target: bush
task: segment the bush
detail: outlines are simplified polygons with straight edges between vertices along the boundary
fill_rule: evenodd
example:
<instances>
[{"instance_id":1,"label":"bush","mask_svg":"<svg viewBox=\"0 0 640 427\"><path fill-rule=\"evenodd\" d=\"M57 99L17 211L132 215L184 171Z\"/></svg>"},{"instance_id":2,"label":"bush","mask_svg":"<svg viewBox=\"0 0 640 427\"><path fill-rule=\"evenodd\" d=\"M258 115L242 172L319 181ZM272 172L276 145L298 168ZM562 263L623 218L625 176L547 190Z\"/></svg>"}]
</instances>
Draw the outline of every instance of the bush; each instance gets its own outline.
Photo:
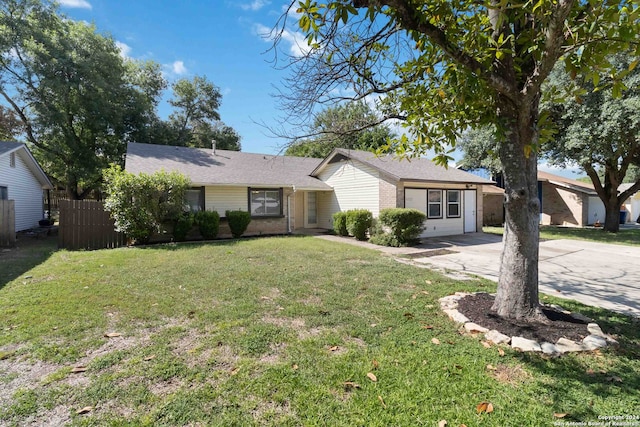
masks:
<instances>
[{"instance_id":1,"label":"bush","mask_svg":"<svg viewBox=\"0 0 640 427\"><path fill-rule=\"evenodd\" d=\"M372 225L373 216L370 211L363 209L357 209L353 210L346 211L346 225L348 232L358 240L367 240L366 234L368 230Z\"/></svg>"},{"instance_id":2,"label":"bush","mask_svg":"<svg viewBox=\"0 0 640 427\"><path fill-rule=\"evenodd\" d=\"M201 236L206 240L211 240L216 238L218 234L219 230L219 226L220 218L219 214L215 211L198 211L194 217L194 221L199 230Z\"/></svg>"},{"instance_id":3,"label":"bush","mask_svg":"<svg viewBox=\"0 0 640 427\"><path fill-rule=\"evenodd\" d=\"M347 216L346 212L338 212L333 215L333 229L335 233L341 236L348 236L349 234L347 228Z\"/></svg>"},{"instance_id":4,"label":"bush","mask_svg":"<svg viewBox=\"0 0 640 427\"><path fill-rule=\"evenodd\" d=\"M192 228L194 223L194 218L193 214L189 213L184 213L175 221L173 229L173 237L175 241L184 241Z\"/></svg>"},{"instance_id":5,"label":"bush","mask_svg":"<svg viewBox=\"0 0 640 427\"><path fill-rule=\"evenodd\" d=\"M119 166L115 165L104 171L104 190L107 196L104 203L106 209L114 220L116 231L121 231L138 243L146 243L154 233L160 233L163 229L163 224L171 224L176 222L183 213L186 192L190 186L190 179L176 172L168 173L163 171L152 174L146 174L142 173L137 175L124 171Z\"/></svg>"},{"instance_id":6,"label":"bush","mask_svg":"<svg viewBox=\"0 0 640 427\"><path fill-rule=\"evenodd\" d=\"M422 212L416 209L396 208L388 208L381 211L379 217L379 222L382 228L386 228L390 230L389 234L385 232L376 235L375 239L372 239L372 243L383 244L389 246L404 246L415 243L422 232L424 228L424 222L426 215Z\"/></svg>"},{"instance_id":7,"label":"bush","mask_svg":"<svg viewBox=\"0 0 640 427\"><path fill-rule=\"evenodd\" d=\"M249 212L243 211L226 211L225 214L233 237L238 238L242 236L246 230L248 226L251 221L251 217Z\"/></svg>"}]
</instances>

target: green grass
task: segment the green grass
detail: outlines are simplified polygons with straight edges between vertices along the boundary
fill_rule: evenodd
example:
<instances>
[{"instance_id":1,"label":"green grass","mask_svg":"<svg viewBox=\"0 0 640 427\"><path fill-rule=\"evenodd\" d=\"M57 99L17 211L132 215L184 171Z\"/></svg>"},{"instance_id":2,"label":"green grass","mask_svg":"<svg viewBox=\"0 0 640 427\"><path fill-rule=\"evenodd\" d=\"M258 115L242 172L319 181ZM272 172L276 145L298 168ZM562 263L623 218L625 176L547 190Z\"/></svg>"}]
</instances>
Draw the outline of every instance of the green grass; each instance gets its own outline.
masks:
<instances>
[{"instance_id":1,"label":"green grass","mask_svg":"<svg viewBox=\"0 0 640 427\"><path fill-rule=\"evenodd\" d=\"M565 239L582 240L606 243L629 245L640 245L640 228L626 229L622 229L617 233L604 232L602 229L590 228L547 226L540 226L540 239ZM503 227L483 227L483 232L488 233L502 235L504 230Z\"/></svg>"},{"instance_id":2,"label":"green grass","mask_svg":"<svg viewBox=\"0 0 640 427\"><path fill-rule=\"evenodd\" d=\"M427 270L399 263L374 251L317 239L291 237L83 252L59 251L13 270L13 279L0 288L0 390L0 424L13 425L66 422L76 425L154 425L384 426L435 425L444 418L452 426L553 426L555 413L569 413L565 421L597 421L599 415L637 415L640 399L640 336L637 322L627 317L565 301L560 304L595 318L604 330L617 336L621 346L595 353L563 356L559 360L509 351L502 358L496 347L484 348L480 338L460 334L458 327L441 312L436 299L457 291L494 291L495 285L485 280L456 281ZM486 400L496 408L492 414L477 414L476 405ZM75 411L87 406L94 407L88 414L78 415ZM78 364L87 368L85 372L71 373ZM107 332L121 333L119 337L105 338ZM369 372L376 374L376 383L366 377ZM0 258L0 272L8 262Z\"/></svg>"}]
</instances>

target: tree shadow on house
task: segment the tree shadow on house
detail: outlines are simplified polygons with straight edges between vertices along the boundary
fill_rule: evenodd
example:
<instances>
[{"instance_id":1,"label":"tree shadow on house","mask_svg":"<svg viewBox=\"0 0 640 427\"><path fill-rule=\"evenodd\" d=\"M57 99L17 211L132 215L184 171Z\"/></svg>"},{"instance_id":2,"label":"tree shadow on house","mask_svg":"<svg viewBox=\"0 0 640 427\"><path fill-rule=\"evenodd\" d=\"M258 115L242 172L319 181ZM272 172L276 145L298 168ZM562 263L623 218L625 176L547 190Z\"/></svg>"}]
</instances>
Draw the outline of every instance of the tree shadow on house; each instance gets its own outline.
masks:
<instances>
[{"instance_id":1,"label":"tree shadow on house","mask_svg":"<svg viewBox=\"0 0 640 427\"><path fill-rule=\"evenodd\" d=\"M15 246L11 248L0 248L0 290L8 283L24 275L33 268L47 260L57 249L57 236L44 236L34 237L28 236L22 233L18 233Z\"/></svg>"}]
</instances>

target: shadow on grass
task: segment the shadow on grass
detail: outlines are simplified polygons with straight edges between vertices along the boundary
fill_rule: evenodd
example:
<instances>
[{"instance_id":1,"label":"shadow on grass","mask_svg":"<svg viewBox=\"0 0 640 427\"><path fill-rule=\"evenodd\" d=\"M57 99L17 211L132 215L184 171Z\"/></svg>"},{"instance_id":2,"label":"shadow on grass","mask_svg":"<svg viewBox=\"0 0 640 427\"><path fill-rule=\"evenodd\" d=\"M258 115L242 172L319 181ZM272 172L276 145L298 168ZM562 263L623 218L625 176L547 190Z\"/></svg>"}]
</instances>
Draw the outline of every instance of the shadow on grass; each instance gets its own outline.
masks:
<instances>
[{"instance_id":1,"label":"shadow on grass","mask_svg":"<svg viewBox=\"0 0 640 427\"><path fill-rule=\"evenodd\" d=\"M595 409L615 400L618 396L633 397L640 402L640 376L638 372L640 368L640 319L609 311L572 303L565 301L562 306L572 311L577 311L591 318L598 323L604 332L615 337L619 344L595 351L568 355L557 358L546 358L537 354L521 353L517 357L531 368L534 373L549 376L554 379L553 385L539 391L540 395L546 395L551 398L556 412L569 413L568 421L598 421L598 416L636 416L635 408L629 408L627 413L602 413ZM596 395L600 402L592 401ZM558 402L562 402L562 407L557 407Z\"/></svg>"},{"instance_id":2,"label":"shadow on grass","mask_svg":"<svg viewBox=\"0 0 640 427\"><path fill-rule=\"evenodd\" d=\"M146 250L162 250L173 251L190 249L208 246L234 246L241 242L287 237L289 239L302 239L307 238L310 236L294 234L282 234L278 235L251 236L236 238L224 238L206 241L198 240L175 242L170 242L166 241L153 243L139 246L135 245L130 247Z\"/></svg>"},{"instance_id":3,"label":"shadow on grass","mask_svg":"<svg viewBox=\"0 0 640 427\"><path fill-rule=\"evenodd\" d=\"M37 238L19 235L14 248L0 248L0 290L8 283L23 275L31 269L44 262L57 250L57 236L49 236Z\"/></svg>"}]
</instances>

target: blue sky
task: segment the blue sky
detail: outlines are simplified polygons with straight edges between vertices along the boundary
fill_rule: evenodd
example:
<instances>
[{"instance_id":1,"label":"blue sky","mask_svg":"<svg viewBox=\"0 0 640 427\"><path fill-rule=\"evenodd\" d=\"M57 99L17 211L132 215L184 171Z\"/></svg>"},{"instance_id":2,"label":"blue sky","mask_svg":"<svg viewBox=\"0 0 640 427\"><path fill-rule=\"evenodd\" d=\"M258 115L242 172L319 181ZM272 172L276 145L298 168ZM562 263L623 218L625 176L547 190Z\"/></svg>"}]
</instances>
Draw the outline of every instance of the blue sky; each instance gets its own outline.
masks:
<instances>
[{"instance_id":1,"label":"blue sky","mask_svg":"<svg viewBox=\"0 0 640 427\"><path fill-rule=\"evenodd\" d=\"M182 77L205 76L219 88L223 96L220 111L222 121L231 126L242 136L242 150L248 152L275 153L282 149L286 141L274 138L259 122L276 128L282 113L277 108L277 101L271 96L275 91L274 86L281 83L287 72L275 68L273 64L274 54L267 50L273 45L264 36L276 23L283 12L286 1L248 0L242 1L204 0L160 1L156 0L60 0L61 12L74 19L94 23L99 32L108 34L119 44L124 54L135 59L152 60L162 65L165 76L169 82ZM285 35L282 49L295 53L297 34L288 31ZM160 108L160 115L166 116L170 109L166 105Z\"/></svg>"},{"instance_id":2,"label":"blue sky","mask_svg":"<svg viewBox=\"0 0 640 427\"><path fill-rule=\"evenodd\" d=\"M282 15L290 1L284 0L103 0L59 0L61 12L74 19L94 23L99 32L110 35L119 45L124 55L135 59L152 60L162 65L165 76L170 83L181 77L191 78L196 75L205 76L219 88L223 96L220 111L222 121L231 126L241 135L242 151L276 155L285 148L286 140L273 137L268 128L277 128L282 124L280 118L287 113L278 110L277 100L272 96L287 74L286 70L279 69L273 65L274 53L268 50L273 46L267 35ZM305 44L302 35L295 31L295 17L291 17L281 48L286 53L296 55ZM540 169L572 178L583 175L541 164ZM170 110L166 105L160 107L161 116L166 117Z\"/></svg>"}]
</instances>

